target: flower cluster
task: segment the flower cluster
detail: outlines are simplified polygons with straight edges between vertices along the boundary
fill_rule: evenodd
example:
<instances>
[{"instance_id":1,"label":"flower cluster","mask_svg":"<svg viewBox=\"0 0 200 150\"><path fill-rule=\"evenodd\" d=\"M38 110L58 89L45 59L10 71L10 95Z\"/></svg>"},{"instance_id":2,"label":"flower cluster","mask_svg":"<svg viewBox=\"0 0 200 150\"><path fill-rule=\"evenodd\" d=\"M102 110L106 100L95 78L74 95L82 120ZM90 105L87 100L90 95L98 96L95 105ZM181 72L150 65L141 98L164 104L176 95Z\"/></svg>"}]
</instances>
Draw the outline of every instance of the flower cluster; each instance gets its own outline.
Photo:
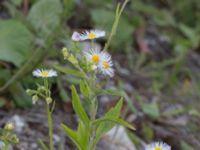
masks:
<instances>
[{"instance_id":1,"label":"flower cluster","mask_svg":"<svg viewBox=\"0 0 200 150\"><path fill-rule=\"evenodd\" d=\"M19 139L18 138L14 133L14 131L13 133L15 127L13 123L9 122L10 123L6 123L3 129L0 129L0 149L5 149L5 148L9 146L7 145L13 145L19 143Z\"/></svg>"},{"instance_id":2,"label":"flower cluster","mask_svg":"<svg viewBox=\"0 0 200 150\"><path fill-rule=\"evenodd\" d=\"M152 143L146 146L145 150L171 150L171 147L167 144L163 142L156 142Z\"/></svg>"},{"instance_id":3,"label":"flower cluster","mask_svg":"<svg viewBox=\"0 0 200 150\"><path fill-rule=\"evenodd\" d=\"M89 50L84 52L84 54L88 62L90 62L92 64L92 68L94 69L98 69L98 71L105 75L107 75L111 77L113 77L114 73L113 65L112 61L111 56L108 52L104 51L101 51L97 49L91 49ZM101 37L105 36L105 32L104 31L96 30L89 30L91 31L86 31L83 33L74 32L72 36L72 40L77 41L90 40Z\"/></svg>"},{"instance_id":4,"label":"flower cluster","mask_svg":"<svg viewBox=\"0 0 200 150\"><path fill-rule=\"evenodd\" d=\"M113 65L110 54L108 54L108 53L104 51L94 50L93 49L86 52L85 51L85 55L86 59L94 66L94 68L100 69L98 70L105 75L109 75L111 78L114 74L114 69L112 67Z\"/></svg>"}]
</instances>

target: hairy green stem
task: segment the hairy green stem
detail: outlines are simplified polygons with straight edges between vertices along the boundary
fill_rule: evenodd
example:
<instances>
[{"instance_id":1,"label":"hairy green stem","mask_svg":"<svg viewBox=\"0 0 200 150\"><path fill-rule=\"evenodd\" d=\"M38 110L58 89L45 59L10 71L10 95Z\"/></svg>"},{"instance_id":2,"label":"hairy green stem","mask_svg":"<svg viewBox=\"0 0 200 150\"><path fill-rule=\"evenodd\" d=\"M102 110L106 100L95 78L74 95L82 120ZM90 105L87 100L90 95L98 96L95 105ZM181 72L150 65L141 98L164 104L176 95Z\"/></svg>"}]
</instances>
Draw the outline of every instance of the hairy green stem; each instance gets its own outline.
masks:
<instances>
[{"instance_id":1,"label":"hairy green stem","mask_svg":"<svg viewBox=\"0 0 200 150\"><path fill-rule=\"evenodd\" d=\"M47 109L46 107L47 111L48 122L49 134L49 146L50 150L53 150L53 126L51 113L49 104L47 104Z\"/></svg>"},{"instance_id":2,"label":"hairy green stem","mask_svg":"<svg viewBox=\"0 0 200 150\"><path fill-rule=\"evenodd\" d=\"M90 110L90 118L91 122L90 127L90 133L89 146L89 150L95 150L96 146L94 143L95 139L96 131L95 125L94 127L93 122L95 121L97 112L97 99L95 95L95 93L92 93L90 96L90 103L91 101ZM95 78L96 78L94 74L92 77L92 79L89 83L89 84L92 90L93 89L95 92Z\"/></svg>"},{"instance_id":3,"label":"hairy green stem","mask_svg":"<svg viewBox=\"0 0 200 150\"><path fill-rule=\"evenodd\" d=\"M116 9L115 18L111 31L111 32L108 39L106 44L105 45L103 50L105 50L106 51L110 45L111 42L114 35L115 35L119 22L121 15L126 5L129 1L130 0L125 0L125 1L121 7L120 8L120 4L118 4Z\"/></svg>"},{"instance_id":4,"label":"hairy green stem","mask_svg":"<svg viewBox=\"0 0 200 150\"><path fill-rule=\"evenodd\" d=\"M46 109L47 113L48 123L49 133L48 131L49 135L49 146L50 150L53 150L53 129L52 114L51 116L52 113L50 107L50 106L46 101ZM45 93L47 99L48 96L49 97L50 97L49 86L47 78L44 78L44 85L46 89L47 89Z\"/></svg>"},{"instance_id":5,"label":"hairy green stem","mask_svg":"<svg viewBox=\"0 0 200 150\"><path fill-rule=\"evenodd\" d=\"M6 142L4 150L8 150L9 146L8 142L7 144Z\"/></svg>"}]
</instances>

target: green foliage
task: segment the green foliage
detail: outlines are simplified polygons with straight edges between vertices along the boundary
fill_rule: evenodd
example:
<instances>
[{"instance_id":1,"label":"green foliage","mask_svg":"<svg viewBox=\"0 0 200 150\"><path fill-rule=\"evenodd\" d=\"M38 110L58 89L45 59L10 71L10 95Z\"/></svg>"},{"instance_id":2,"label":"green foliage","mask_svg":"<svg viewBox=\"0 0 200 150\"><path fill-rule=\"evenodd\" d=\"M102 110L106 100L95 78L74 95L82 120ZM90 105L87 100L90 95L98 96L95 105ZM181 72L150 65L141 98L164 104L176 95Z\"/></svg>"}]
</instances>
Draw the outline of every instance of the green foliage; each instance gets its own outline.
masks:
<instances>
[{"instance_id":1,"label":"green foliage","mask_svg":"<svg viewBox=\"0 0 200 150\"><path fill-rule=\"evenodd\" d=\"M160 114L159 107L157 103L154 102L149 104L146 103L142 104L142 109L145 114L155 119L158 118L159 118Z\"/></svg>"},{"instance_id":2,"label":"green foliage","mask_svg":"<svg viewBox=\"0 0 200 150\"><path fill-rule=\"evenodd\" d=\"M80 99L74 86L72 86L72 104L74 109L76 113L83 123L87 126L89 125L90 121L82 105L80 101Z\"/></svg>"},{"instance_id":3,"label":"green foliage","mask_svg":"<svg viewBox=\"0 0 200 150\"><path fill-rule=\"evenodd\" d=\"M0 60L11 62L17 66L21 66L24 61L25 61L27 57L30 53L30 51L32 40L32 35L28 29L24 25L17 21L11 19L11 20L2 21L1 19L0 24Z\"/></svg>"},{"instance_id":4,"label":"green foliage","mask_svg":"<svg viewBox=\"0 0 200 150\"><path fill-rule=\"evenodd\" d=\"M181 141L181 149L184 150L194 150L194 148L190 145L184 141Z\"/></svg>"},{"instance_id":5,"label":"green foliage","mask_svg":"<svg viewBox=\"0 0 200 150\"><path fill-rule=\"evenodd\" d=\"M74 143L77 147L80 150L87 150L88 146L89 136L88 128L86 128L86 127L80 120L79 125L77 131L74 131L65 125L63 123L62 126L63 128L66 133Z\"/></svg>"},{"instance_id":6,"label":"green foliage","mask_svg":"<svg viewBox=\"0 0 200 150\"><path fill-rule=\"evenodd\" d=\"M77 77L84 78L84 74L76 70L69 68L56 65L55 64L54 68L59 71L66 74L72 75Z\"/></svg>"},{"instance_id":7,"label":"green foliage","mask_svg":"<svg viewBox=\"0 0 200 150\"><path fill-rule=\"evenodd\" d=\"M62 6L60 2L60 0L39 0L32 6L27 19L29 20L29 21L36 30L39 35L43 37L45 37L49 35L59 24L60 22L60 18L62 11Z\"/></svg>"},{"instance_id":8,"label":"green foliage","mask_svg":"<svg viewBox=\"0 0 200 150\"><path fill-rule=\"evenodd\" d=\"M22 4L22 0L11 0L11 1L14 5L18 7L19 6Z\"/></svg>"},{"instance_id":9,"label":"green foliage","mask_svg":"<svg viewBox=\"0 0 200 150\"><path fill-rule=\"evenodd\" d=\"M98 127L96 133L96 137L95 141L99 141L99 140L103 135L114 127L115 123L108 121L106 122L101 122L101 123ZM114 120L114 119L118 119L120 115L121 110L123 102L124 101L120 100L115 107L108 111L105 115L106 118L110 118Z\"/></svg>"},{"instance_id":10,"label":"green foliage","mask_svg":"<svg viewBox=\"0 0 200 150\"><path fill-rule=\"evenodd\" d=\"M32 106L32 103L30 98L26 93L23 87L18 83L19 84L15 84L11 86L9 90L12 95L12 96L14 100L15 105L19 107L28 107Z\"/></svg>"},{"instance_id":11,"label":"green foliage","mask_svg":"<svg viewBox=\"0 0 200 150\"><path fill-rule=\"evenodd\" d=\"M81 92L85 97L89 97L89 95L91 92L91 90L87 83L82 80L80 82L80 88Z\"/></svg>"},{"instance_id":12,"label":"green foliage","mask_svg":"<svg viewBox=\"0 0 200 150\"><path fill-rule=\"evenodd\" d=\"M73 0L64 0L63 3L63 10L64 8L63 12L64 10L64 15L62 16L65 16L67 20L69 18L73 15L73 10L75 7L75 1Z\"/></svg>"}]
</instances>

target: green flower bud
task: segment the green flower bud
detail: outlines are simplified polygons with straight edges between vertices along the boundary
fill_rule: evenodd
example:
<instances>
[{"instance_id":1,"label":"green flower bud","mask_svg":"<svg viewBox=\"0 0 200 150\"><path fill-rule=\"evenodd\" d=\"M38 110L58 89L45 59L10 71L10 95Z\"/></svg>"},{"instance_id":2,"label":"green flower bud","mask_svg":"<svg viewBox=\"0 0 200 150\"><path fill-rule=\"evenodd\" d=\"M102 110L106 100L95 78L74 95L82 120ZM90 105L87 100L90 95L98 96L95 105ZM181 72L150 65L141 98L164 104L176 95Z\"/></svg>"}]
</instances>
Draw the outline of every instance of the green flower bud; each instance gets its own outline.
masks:
<instances>
[{"instance_id":1,"label":"green flower bud","mask_svg":"<svg viewBox=\"0 0 200 150\"><path fill-rule=\"evenodd\" d=\"M6 123L6 125L4 127L5 130L9 131L13 131L14 130L14 126L13 123Z\"/></svg>"},{"instance_id":2,"label":"green flower bud","mask_svg":"<svg viewBox=\"0 0 200 150\"><path fill-rule=\"evenodd\" d=\"M43 86L39 86L37 89L38 92L42 92L45 91L45 87Z\"/></svg>"},{"instance_id":3,"label":"green flower bud","mask_svg":"<svg viewBox=\"0 0 200 150\"><path fill-rule=\"evenodd\" d=\"M46 100L47 104L49 104L53 101L51 97L47 97Z\"/></svg>"},{"instance_id":4,"label":"green flower bud","mask_svg":"<svg viewBox=\"0 0 200 150\"><path fill-rule=\"evenodd\" d=\"M79 65L78 61L75 56L71 53L69 52L67 48L63 48L62 50L64 58L65 59L69 61L71 63L76 67L79 67Z\"/></svg>"},{"instance_id":5,"label":"green flower bud","mask_svg":"<svg viewBox=\"0 0 200 150\"><path fill-rule=\"evenodd\" d=\"M31 89L27 89L26 92L30 97L33 93Z\"/></svg>"},{"instance_id":6,"label":"green flower bud","mask_svg":"<svg viewBox=\"0 0 200 150\"><path fill-rule=\"evenodd\" d=\"M32 103L34 104L38 101L39 97L37 95L33 95L32 98Z\"/></svg>"},{"instance_id":7,"label":"green flower bud","mask_svg":"<svg viewBox=\"0 0 200 150\"><path fill-rule=\"evenodd\" d=\"M68 59L67 58L69 54L68 49L67 48L63 48L62 51L64 58L64 59Z\"/></svg>"},{"instance_id":8,"label":"green flower bud","mask_svg":"<svg viewBox=\"0 0 200 150\"><path fill-rule=\"evenodd\" d=\"M10 142L14 144L18 144L19 142L19 140L17 136L16 135L12 135L10 138Z\"/></svg>"}]
</instances>

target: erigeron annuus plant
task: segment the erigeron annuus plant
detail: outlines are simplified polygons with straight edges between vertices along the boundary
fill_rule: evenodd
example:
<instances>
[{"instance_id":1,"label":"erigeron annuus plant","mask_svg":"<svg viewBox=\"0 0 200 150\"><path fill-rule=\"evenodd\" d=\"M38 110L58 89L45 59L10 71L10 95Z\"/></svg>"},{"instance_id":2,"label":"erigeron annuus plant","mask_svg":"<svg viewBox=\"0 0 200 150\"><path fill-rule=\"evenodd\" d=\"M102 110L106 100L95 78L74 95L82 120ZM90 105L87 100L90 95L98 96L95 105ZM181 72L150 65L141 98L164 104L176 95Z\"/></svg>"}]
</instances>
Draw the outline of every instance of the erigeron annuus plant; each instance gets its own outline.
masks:
<instances>
[{"instance_id":1,"label":"erigeron annuus plant","mask_svg":"<svg viewBox=\"0 0 200 150\"><path fill-rule=\"evenodd\" d=\"M97 38L104 37L106 33L100 30L87 30L81 33L77 32L73 32L72 39L76 47L75 50L64 48L62 50L65 59L73 65L76 70L67 69L70 74L80 77L80 81L79 85L81 93L84 97L84 100L89 104L88 110L83 107L80 98L74 85L72 85L72 105L75 112L79 118L78 129L75 131L71 129L66 125L62 124L64 130L70 138L75 144L79 150L95 150L97 144L101 137L111 129L117 124L123 125L131 129L134 129L134 127L119 117L121 109L123 103L121 98L116 105L103 116L99 118L96 116L98 108L98 96L108 93L97 81L99 74L103 74L106 77L114 77L114 72L113 65L111 55L107 51L112 38L116 31L117 26L121 15L124 8L128 1L126 0L122 6L118 5L116 10L116 14L115 19L111 33L107 41L103 50L99 50L94 47L94 40ZM41 147L45 150L54 150L52 136L53 128L52 113L56 102L52 100L48 77L53 77L58 75L54 70L41 70L37 69L32 74L37 77L42 77L44 81L43 85L36 85L38 86L37 90L26 90L32 97L34 104L40 97L46 101L47 117L49 129L49 144L48 148L41 140L39 140ZM91 49L85 51L81 50L77 45L77 43L85 40L90 40ZM65 69L58 69L63 67L55 68L65 73Z\"/></svg>"},{"instance_id":2,"label":"erigeron annuus plant","mask_svg":"<svg viewBox=\"0 0 200 150\"><path fill-rule=\"evenodd\" d=\"M42 70L38 69L34 71L33 72L33 76L38 77L44 78L43 79L43 85L37 84L37 88L36 90L28 89L27 92L31 97L32 95L32 101L34 105L41 97L44 101L45 100L46 105L46 109L48 124L49 132L48 130L49 136L49 148L43 143L41 139L38 140L41 146L44 150L48 150L48 149L52 150L54 149L53 144L53 128L52 113L54 109L55 103L51 97L50 85L49 84L48 78L52 77L56 77L57 76L57 72L53 70L41 69Z\"/></svg>"},{"instance_id":3,"label":"erigeron annuus plant","mask_svg":"<svg viewBox=\"0 0 200 150\"><path fill-rule=\"evenodd\" d=\"M98 74L102 74L106 77L113 77L114 73L113 64L111 56L107 51L113 35L116 31L117 25L119 21L120 16L128 0L122 6L121 8L119 4L116 11L116 16L114 24L111 33L105 46L103 50L99 50L94 47L94 40L101 37L105 36L105 32L100 30L93 30L85 31L81 33L75 31L72 36L72 40L75 41L75 50L68 50L67 48L63 48L63 52L64 58L70 62L78 71L78 76L82 76L79 84L80 90L83 96L85 101L89 104L89 115L83 106L78 95L76 88L72 85L72 104L75 111L79 118L79 122L77 130L75 131L71 129L66 125L62 124L63 128L67 134L75 144L79 150L95 150L97 144L101 137L111 129L117 124L120 124L132 129L134 129L134 127L120 118L120 113L122 105L122 99L118 101L118 103L102 117L98 118L96 116L98 108L98 96L106 93L106 90L97 82ZM85 40L90 40L91 46L89 50L84 51L78 48L76 42L80 42Z\"/></svg>"}]
</instances>

